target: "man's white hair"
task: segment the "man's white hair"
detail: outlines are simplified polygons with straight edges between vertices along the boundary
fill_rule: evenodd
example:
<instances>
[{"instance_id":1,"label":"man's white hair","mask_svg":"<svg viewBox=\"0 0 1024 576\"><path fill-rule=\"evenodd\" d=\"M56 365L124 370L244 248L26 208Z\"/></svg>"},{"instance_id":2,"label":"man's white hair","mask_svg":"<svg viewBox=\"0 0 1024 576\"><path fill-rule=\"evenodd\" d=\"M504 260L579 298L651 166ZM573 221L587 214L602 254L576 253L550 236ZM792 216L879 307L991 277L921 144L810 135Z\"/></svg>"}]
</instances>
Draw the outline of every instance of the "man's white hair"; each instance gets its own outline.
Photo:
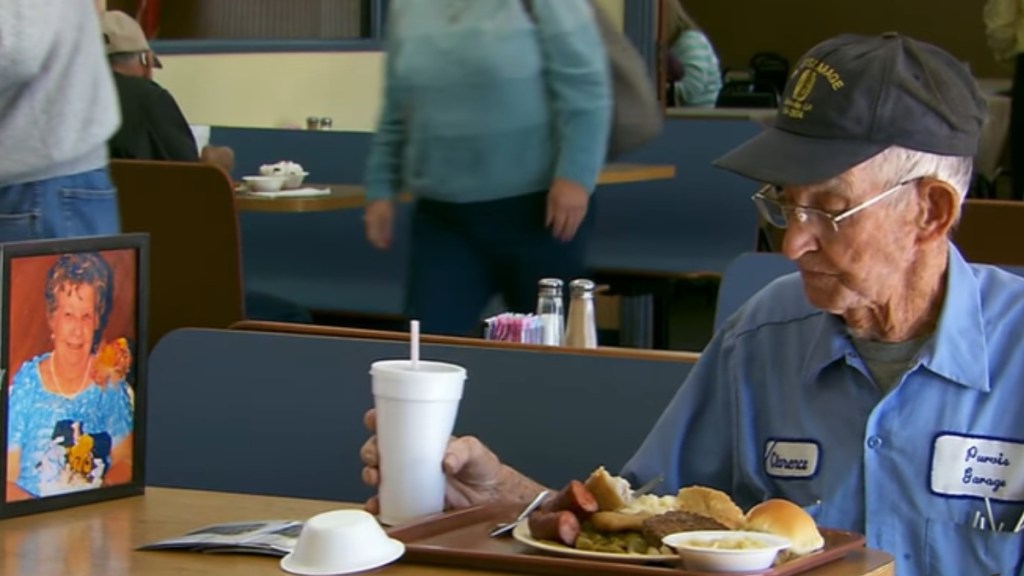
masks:
<instances>
[{"instance_id":1,"label":"man's white hair","mask_svg":"<svg viewBox=\"0 0 1024 576\"><path fill-rule=\"evenodd\" d=\"M943 181L951 185L957 190L961 204L965 198L970 188L973 171L973 157L941 155L918 151L896 146L892 146L865 162L862 166L867 172L875 174L879 178L883 190L903 182L924 177L928 177Z\"/></svg>"}]
</instances>

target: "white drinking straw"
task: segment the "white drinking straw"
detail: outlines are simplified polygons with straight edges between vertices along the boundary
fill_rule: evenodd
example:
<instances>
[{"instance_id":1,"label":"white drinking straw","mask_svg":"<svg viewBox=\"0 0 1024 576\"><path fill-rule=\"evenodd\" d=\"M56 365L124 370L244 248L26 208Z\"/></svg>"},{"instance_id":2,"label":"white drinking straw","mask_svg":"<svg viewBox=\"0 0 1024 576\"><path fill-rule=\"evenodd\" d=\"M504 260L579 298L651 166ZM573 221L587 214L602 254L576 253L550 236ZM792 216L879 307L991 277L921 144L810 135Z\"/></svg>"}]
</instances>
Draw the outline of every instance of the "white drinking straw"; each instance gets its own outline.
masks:
<instances>
[{"instance_id":1,"label":"white drinking straw","mask_svg":"<svg viewBox=\"0 0 1024 576\"><path fill-rule=\"evenodd\" d=\"M413 369L418 369L420 350L420 325L418 320L412 320L410 323L410 354L411 364Z\"/></svg>"}]
</instances>

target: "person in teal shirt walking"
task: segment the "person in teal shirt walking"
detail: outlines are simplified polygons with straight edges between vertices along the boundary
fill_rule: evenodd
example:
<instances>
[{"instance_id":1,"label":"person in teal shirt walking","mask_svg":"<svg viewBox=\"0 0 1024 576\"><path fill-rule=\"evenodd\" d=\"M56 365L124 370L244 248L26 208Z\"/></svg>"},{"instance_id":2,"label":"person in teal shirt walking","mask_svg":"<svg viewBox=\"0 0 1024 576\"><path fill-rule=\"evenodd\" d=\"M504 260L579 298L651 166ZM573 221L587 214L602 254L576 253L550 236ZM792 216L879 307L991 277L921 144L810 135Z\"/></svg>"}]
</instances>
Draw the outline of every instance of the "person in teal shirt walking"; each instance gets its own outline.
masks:
<instances>
[{"instance_id":1,"label":"person in teal shirt walking","mask_svg":"<svg viewBox=\"0 0 1024 576\"><path fill-rule=\"evenodd\" d=\"M605 158L611 122L612 98L607 57L589 0L394 0L390 5L384 101L366 172L367 203L365 217L367 239L377 248L387 249L392 242L396 194L410 190L416 198L412 221L412 252L406 308L409 316L419 319L425 332L465 335L478 328L485 305L498 292L510 310L532 312L538 279L548 276L569 279L587 274L584 259L589 228L590 199Z\"/></svg>"}]
</instances>

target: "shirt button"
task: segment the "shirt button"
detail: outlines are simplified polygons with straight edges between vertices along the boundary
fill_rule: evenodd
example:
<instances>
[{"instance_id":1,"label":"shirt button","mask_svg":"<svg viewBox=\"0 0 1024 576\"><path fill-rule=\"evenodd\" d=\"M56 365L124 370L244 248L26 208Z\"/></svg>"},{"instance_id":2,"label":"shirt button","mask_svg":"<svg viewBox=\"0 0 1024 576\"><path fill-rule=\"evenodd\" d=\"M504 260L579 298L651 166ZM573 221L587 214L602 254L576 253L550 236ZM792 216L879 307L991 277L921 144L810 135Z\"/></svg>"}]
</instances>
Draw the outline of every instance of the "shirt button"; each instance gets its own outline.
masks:
<instances>
[{"instance_id":1,"label":"shirt button","mask_svg":"<svg viewBox=\"0 0 1024 576\"><path fill-rule=\"evenodd\" d=\"M882 439L877 436L870 436L867 441L867 447L871 449L876 449L880 447L883 443Z\"/></svg>"}]
</instances>

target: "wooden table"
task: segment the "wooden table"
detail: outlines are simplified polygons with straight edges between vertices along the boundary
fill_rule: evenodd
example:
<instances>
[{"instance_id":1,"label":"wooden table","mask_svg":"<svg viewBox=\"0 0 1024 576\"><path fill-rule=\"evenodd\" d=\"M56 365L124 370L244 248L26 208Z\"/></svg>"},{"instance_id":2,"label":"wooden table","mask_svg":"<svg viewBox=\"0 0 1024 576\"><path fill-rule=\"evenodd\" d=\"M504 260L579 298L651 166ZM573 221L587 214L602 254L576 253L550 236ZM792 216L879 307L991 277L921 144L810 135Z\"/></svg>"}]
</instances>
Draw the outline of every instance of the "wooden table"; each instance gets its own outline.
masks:
<instances>
[{"instance_id":1,"label":"wooden table","mask_svg":"<svg viewBox=\"0 0 1024 576\"><path fill-rule=\"evenodd\" d=\"M330 195L299 197L266 198L242 193L236 197L237 210L246 211L301 213L361 208L364 204L365 188L360 185L325 185L309 184L310 187L321 188L329 186L331 190ZM677 171L673 165L615 164L609 164L600 175L598 183L604 185L631 183L673 179ZM412 197L404 193L399 199L406 202Z\"/></svg>"},{"instance_id":2,"label":"wooden table","mask_svg":"<svg viewBox=\"0 0 1024 576\"><path fill-rule=\"evenodd\" d=\"M244 555L208 555L186 552L138 552L135 547L160 539L181 535L190 530L214 523L250 520L306 518L321 512L352 506L333 502L154 488L149 488L146 495L50 513L0 521L0 574L7 576L176 576L180 575L199 576L278 576L282 575L277 559ZM845 559L806 573L807 576L889 576L894 575L892 558L884 553L866 549L850 555ZM496 573L398 563L376 572L386 576L483 576Z\"/></svg>"}]
</instances>

